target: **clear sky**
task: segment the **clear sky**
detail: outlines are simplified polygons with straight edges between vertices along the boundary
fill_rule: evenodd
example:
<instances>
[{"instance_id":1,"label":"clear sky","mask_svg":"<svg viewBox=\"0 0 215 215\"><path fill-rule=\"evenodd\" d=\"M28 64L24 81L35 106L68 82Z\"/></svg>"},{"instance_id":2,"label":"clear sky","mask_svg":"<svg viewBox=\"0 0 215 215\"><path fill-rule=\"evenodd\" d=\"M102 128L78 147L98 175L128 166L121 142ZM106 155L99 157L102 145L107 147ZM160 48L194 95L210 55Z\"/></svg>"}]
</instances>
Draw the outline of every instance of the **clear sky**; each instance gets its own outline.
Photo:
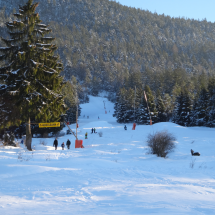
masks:
<instances>
[{"instance_id":1,"label":"clear sky","mask_svg":"<svg viewBox=\"0 0 215 215\"><path fill-rule=\"evenodd\" d=\"M123 5L139 8L145 10L147 9L152 12L156 12L159 14L163 14L168 15L172 17L183 17L187 18L200 20L200 21L205 18L209 21L211 22L215 22L215 0L116 0L116 2L118 2Z\"/></svg>"}]
</instances>

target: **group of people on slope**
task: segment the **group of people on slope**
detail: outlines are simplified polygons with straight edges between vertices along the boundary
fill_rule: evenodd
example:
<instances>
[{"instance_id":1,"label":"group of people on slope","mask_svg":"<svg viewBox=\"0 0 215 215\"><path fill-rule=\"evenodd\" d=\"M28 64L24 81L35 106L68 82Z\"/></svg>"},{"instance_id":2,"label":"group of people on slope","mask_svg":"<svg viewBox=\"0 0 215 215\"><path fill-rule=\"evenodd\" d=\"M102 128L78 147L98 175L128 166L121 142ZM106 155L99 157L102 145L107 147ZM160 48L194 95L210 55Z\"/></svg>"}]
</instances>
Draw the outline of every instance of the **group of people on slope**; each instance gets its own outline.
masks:
<instances>
[{"instance_id":1,"label":"group of people on slope","mask_svg":"<svg viewBox=\"0 0 215 215\"><path fill-rule=\"evenodd\" d=\"M96 129L94 128L91 129L92 132L90 133L96 133Z\"/></svg>"},{"instance_id":2,"label":"group of people on slope","mask_svg":"<svg viewBox=\"0 0 215 215\"><path fill-rule=\"evenodd\" d=\"M93 133L97 133L95 128L92 128L91 131L91 135ZM88 133L86 131L85 135L85 139L89 139L86 137L88 137Z\"/></svg>"},{"instance_id":3,"label":"group of people on slope","mask_svg":"<svg viewBox=\"0 0 215 215\"><path fill-rule=\"evenodd\" d=\"M58 146L58 141L56 137L53 144L53 148L54 146L56 151ZM71 141L68 139L66 143L67 149L70 149ZM63 151L65 147L64 141L61 145L62 149Z\"/></svg>"}]
</instances>

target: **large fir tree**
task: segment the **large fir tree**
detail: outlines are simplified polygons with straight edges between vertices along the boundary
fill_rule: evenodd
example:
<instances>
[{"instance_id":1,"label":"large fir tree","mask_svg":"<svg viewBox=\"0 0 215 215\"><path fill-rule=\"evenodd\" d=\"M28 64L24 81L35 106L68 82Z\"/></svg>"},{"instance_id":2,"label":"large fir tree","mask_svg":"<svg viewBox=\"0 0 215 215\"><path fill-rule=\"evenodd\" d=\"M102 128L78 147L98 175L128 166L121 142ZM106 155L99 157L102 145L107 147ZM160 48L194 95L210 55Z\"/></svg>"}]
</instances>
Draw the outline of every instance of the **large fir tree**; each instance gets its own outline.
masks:
<instances>
[{"instance_id":1,"label":"large fir tree","mask_svg":"<svg viewBox=\"0 0 215 215\"><path fill-rule=\"evenodd\" d=\"M208 87L209 93L209 98L210 96L209 101L208 108L206 112L207 118L206 116L207 121L206 125L210 127L215 127L215 78L213 77L211 78L210 78Z\"/></svg>"},{"instance_id":2,"label":"large fir tree","mask_svg":"<svg viewBox=\"0 0 215 215\"><path fill-rule=\"evenodd\" d=\"M195 109L193 111L194 113L192 114L194 118L194 124L197 126L206 126L208 119L208 115L209 99L209 94L208 90L204 87L202 87L202 89L195 105Z\"/></svg>"},{"instance_id":3,"label":"large fir tree","mask_svg":"<svg viewBox=\"0 0 215 215\"><path fill-rule=\"evenodd\" d=\"M190 115L190 119L189 126L205 126L214 127L215 125L215 82L214 84L215 79L210 77L209 82L207 86L205 82L201 83L200 81L200 90L195 96L194 102L193 103L193 107Z\"/></svg>"},{"instance_id":4,"label":"large fir tree","mask_svg":"<svg viewBox=\"0 0 215 215\"><path fill-rule=\"evenodd\" d=\"M31 132L30 119L34 118L38 122L48 122L59 119L59 116L65 111L65 107L63 97L61 94L61 89L63 85L63 80L59 73L62 71L62 65L59 61L58 57L53 55L57 47L51 43L55 39L45 35L50 33L51 31L45 24L41 24L38 13L34 13L39 3L33 3L33 0L28 0L25 5L19 7L19 12L13 15L17 18L13 21L7 22L6 25L11 39L2 39L7 46L0 48L0 51L4 54L0 56L0 60L5 62L5 66L0 68L0 79L4 82L0 87L0 93L5 98L10 98L15 106L17 106L20 112L18 118L26 122L26 144L28 149L31 150L31 145L32 137Z\"/></svg>"},{"instance_id":5,"label":"large fir tree","mask_svg":"<svg viewBox=\"0 0 215 215\"><path fill-rule=\"evenodd\" d=\"M184 91L183 89L178 97L177 96L176 109L174 118L174 122L178 124L184 126L186 126L190 125L191 121L190 116L192 108L192 103L191 98L190 98L187 90L185 88Z\"/></svg>"},{"instance_id":6,"label":"large fir tree","mask_svg":"<svg viewBox=\"0 0 215 215\"><path fill-rule=\"evenodd\" d=\"M159 95L157 99L157 108L156 106L158 113L158 117L157 121L160 122L166 122L167 120L167 113L165 111L165 106L163 100L160 95Z\"/></svg>"},{"instance_id":7,"label":"large fir tree","mask_svg":"<svg viewBox=\"0 0 215 215\"><path fill-rule=\"evenodd\" d=\"M122 88L120 91L119 95L117 97L117 101L115 103L114 110L115 108L114 114L113 116L117 118L117 122L122 123L128 122L126 120L126 106L125 95L127 92L125 88Z\"/></svg>"}]
</instances>

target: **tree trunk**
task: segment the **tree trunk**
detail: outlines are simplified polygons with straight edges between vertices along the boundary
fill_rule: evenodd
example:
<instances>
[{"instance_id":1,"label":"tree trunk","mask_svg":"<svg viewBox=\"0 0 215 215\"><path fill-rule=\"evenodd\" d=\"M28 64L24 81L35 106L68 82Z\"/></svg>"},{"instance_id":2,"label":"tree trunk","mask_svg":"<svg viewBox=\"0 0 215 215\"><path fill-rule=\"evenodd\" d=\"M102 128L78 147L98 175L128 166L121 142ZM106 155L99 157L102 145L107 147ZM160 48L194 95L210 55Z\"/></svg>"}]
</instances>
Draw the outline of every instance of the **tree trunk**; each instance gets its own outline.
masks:
<instances>
[{"instance_id":1,"label":"tree trunk","mask_svg":"<svg viewBox=\"0 0 215 215\"><path fill-rule=\"evenodd\" d=\"M31 123L30 125L31 120L30 122L30 116L29 119L27 123L26 124L26 146L29 151L32 151L31 145L32 141L31 128Z\"/></svg>"}]
</instances>

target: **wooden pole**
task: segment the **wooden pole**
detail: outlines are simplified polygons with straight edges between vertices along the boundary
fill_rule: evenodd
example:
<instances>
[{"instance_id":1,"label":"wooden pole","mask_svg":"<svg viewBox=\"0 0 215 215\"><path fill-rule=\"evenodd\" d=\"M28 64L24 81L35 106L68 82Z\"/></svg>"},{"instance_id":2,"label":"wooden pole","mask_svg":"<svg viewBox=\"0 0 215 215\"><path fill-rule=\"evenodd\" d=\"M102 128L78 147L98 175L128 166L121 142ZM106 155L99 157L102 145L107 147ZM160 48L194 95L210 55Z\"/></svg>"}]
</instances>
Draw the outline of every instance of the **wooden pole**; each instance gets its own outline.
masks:
<instances>
[{"instance_id":1,"label":"wooden pole","mask_svg":"<svg viewBox=\"0 0 215 215\"><path fill-rule=\"evenodd\" d=\"M136 85L135 87L135 91L134 104L134 124L135 122L135 108L136 96Z\"/></svg>"},{"instance_id":2,"label":"wooden pole","mask_svg":"<svg viewBox=\"0 0 215 215\"><path fill-rule=\"evenodd\" d=\"M77 136L72 130L67 123L67 122L64 121L65 124L69 129L75 137Z\"/></svg>"},{"instance_id":3,"label":"wooden pole","mask_svg":"<svg viewBox=\"0 0 215 215\"><path fill-rule=\"evenodd\" d=\"M78 122L78 101L77 88L76 90L76 102L77 106L76 115L76 140L78 140L77 132Z\"/></svg>"},{"instance_id":4,"label":"wooden pole","mask_svg":"<svg viewBox=\"0 0 215 215\"><path fill-rule=\"evenodd\" d=\"M144 94L147 105L148 110L150 118L150 125L152 121L151 119L151 115L150 110L148 104L147 97L145 92L144 90Z\"/></svg>"},{"instance_id":5,"label":"wooden pole","mask_svg":"<svg viewBox=\"0 0 215 215\"><path fill-rule=\"evenodd\" d=\"M76 117L76 140L78 140L77 133L77 129L78 125L77 127L78 117L78 104L77 104Z\"/></svg>"},{"instance_id":6,"label":"wooden pole","mask_svg":"<svg viewBox=\"0 0 215 215\"><path fill-rule=\"evenodd\" d=\"M31 127L31 123L30 118L29 116L28 123L26 125L26 146L29 151L32 151L31 145L32 141Z\"/></svg>"}]
</instances>

